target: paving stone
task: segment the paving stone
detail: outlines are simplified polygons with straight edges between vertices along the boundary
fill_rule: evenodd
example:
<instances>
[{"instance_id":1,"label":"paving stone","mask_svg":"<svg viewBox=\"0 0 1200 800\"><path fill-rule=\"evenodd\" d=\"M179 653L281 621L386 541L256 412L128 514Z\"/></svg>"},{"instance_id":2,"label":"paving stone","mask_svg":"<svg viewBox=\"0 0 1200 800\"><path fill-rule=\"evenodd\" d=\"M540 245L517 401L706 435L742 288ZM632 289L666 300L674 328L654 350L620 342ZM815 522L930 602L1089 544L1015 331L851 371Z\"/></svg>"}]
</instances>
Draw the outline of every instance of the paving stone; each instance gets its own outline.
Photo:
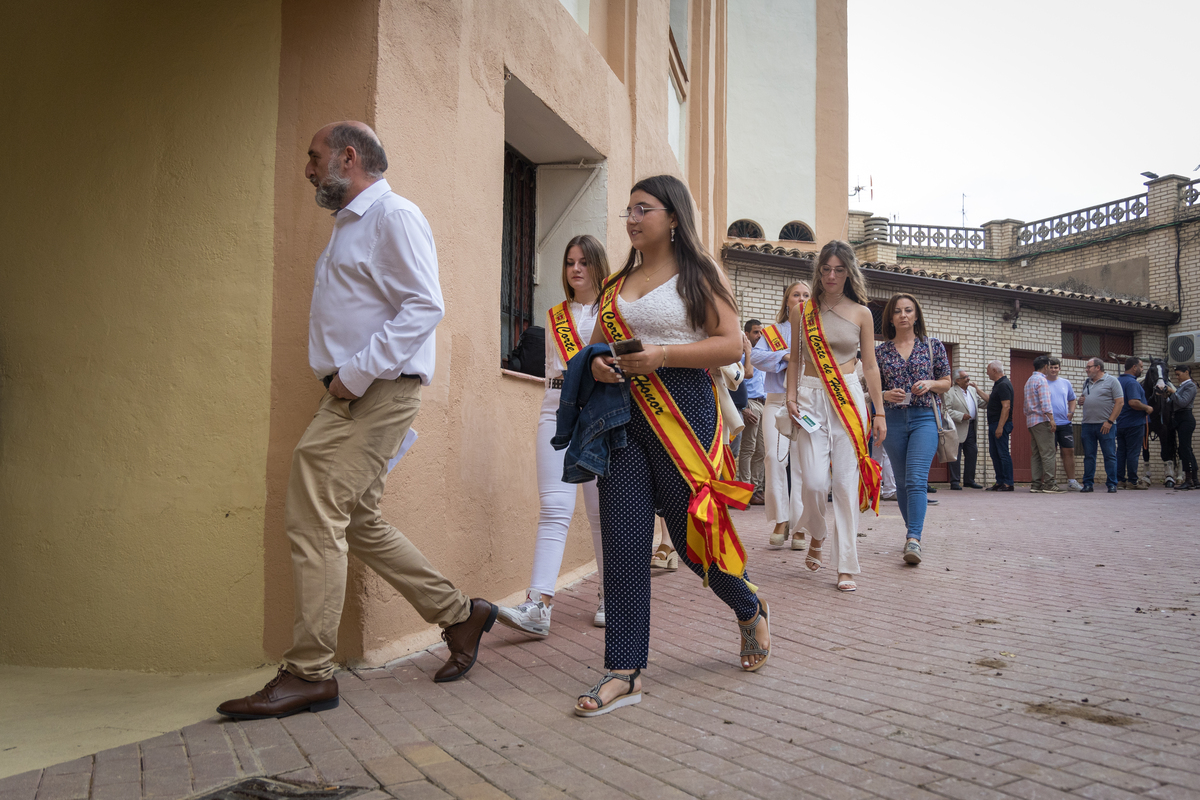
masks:
<instances>
[{"instance_id":1,"label":"paving stone","mask_svg":"<svg viewBox=\"0 0 1200 800\"><path fill-rule=\"evenodd\" d=\"M93 786L90 796L91 800L138 800L141 796L141 787L140 783L116 783L97 786Z\"/></svg>"},{"instance_id":2,"label":"paving stone","mask_svg":"<svg viewBox=\"0 0 1200 800\"><path fill-rule=\"evenodd\" d=\"M5 778L0 779L0 800L32 800L35 796L43 774L43 770L33 770Z\"/></svg>"},{"instance_id":3,"label":"paving stone","mask_svg":"<svg viewBox=\"0 0 1200 800\"><path fill-rule=\"evenodd\" d=\"M37 789L36 800L85 800L88 796L90 789L91 773L67 773L58 775L44 774Z\"/></svg>"}]
</instances>

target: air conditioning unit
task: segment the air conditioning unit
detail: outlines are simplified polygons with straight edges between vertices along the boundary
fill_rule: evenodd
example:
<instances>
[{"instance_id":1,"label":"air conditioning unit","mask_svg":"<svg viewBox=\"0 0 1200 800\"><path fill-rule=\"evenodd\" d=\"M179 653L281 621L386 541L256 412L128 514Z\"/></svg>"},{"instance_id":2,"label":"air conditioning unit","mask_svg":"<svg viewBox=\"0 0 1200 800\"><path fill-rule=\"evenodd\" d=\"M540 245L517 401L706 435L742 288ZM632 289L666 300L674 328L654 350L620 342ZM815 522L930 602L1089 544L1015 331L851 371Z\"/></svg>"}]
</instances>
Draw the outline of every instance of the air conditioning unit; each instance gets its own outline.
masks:
<instances>
[{"instance_id":1,"label":"air conditioning unit","mask_svg":"<svg viewBox=\"0 0 1200 800\"><path fill-rule=\"evenodd\" d=\"M1170 364L1193 364L1200 363L1200 331L1194 331L1170 335L1168 339L1168 360Z\"/></svg>"}]
</instances>

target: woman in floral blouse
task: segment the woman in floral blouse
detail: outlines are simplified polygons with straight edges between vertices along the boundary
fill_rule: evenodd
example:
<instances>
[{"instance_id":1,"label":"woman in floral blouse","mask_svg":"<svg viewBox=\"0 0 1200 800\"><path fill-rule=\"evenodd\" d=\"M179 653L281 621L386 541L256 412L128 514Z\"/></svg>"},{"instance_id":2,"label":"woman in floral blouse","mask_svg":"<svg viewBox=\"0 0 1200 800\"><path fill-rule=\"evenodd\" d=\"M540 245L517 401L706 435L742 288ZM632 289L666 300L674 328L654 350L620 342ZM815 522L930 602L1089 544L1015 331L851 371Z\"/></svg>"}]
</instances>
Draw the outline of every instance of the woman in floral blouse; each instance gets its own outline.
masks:
<instances>
[{"instance_id":1,"label":"woman in floral blouse","mask_svg":"<svg viewBox=\"0 0 1200 800\"><path fill-rule=\"evenodd\" d=\"M938 432L934 406L935 396L947 392L951 385L949 362L944 345L937 339L927 336L923 315L916 299L909 294L896 294L887 302L882 317L883 333L887 341L876 347L876 356L881 374L888 436L883 444L894 470L898 504L907 529L907 538L903 553L904 562L915 565L921 562L921 537L927 506L927 476L938 445Z\"/></svg>"}]
</instances>

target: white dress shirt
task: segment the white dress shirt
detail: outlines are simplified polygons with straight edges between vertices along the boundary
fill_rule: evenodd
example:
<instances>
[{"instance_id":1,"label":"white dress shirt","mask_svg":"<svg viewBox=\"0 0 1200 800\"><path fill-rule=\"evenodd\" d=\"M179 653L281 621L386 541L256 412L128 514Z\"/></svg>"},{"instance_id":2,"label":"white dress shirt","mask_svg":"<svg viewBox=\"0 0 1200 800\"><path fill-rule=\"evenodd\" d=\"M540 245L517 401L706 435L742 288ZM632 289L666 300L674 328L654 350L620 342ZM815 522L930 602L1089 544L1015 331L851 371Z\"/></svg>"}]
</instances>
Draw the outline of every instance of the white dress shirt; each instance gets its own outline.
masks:
<instances>
[{"instance_id":1,"label":"white dress shirt","mask_svg":"<svg viewBox=\"0 0 1200 800\"><path fill-rule=\"evenodd\" d=\"M967 412L966 419L971 420L976 419L977 407L975 399L975 392L969 385L966 390L963 390L965 396L967 407Z\"/></svg>"},{"instance_id":2,"label":"white dress shirt","mask_svg":"<svg viewBox=\"0 0 1200 800\"><path fill-rule=\"evenodd\" d=\"M404 374L419 376L424 386L430 384L435 368L435 327L444 315L444 303L439 283L436 251L431 228L416 205L392 192L386 180L379 179L336 213L330 241L317 262L310 315L309 357L312 370L319 379L336 372L347 389L360 397L375 379L393 380Z\"/></svg>"},{"instance_id":3,"label":"white dress shirt","mask_svg":"<svg viewBox=\"0 0 1200 800\"><path fill-rule=\"evenodd\" d=\"M790 321L785 321L776 325L784 341L788 344L788 348L778 351L771 351L765 337L761 337L751 350L751 363L755 369L761 369L765 374L764 388L766 393L786 393L786 373L787 363L783 358L790 353L791 335Z\"/></svg>"}]
</instances>

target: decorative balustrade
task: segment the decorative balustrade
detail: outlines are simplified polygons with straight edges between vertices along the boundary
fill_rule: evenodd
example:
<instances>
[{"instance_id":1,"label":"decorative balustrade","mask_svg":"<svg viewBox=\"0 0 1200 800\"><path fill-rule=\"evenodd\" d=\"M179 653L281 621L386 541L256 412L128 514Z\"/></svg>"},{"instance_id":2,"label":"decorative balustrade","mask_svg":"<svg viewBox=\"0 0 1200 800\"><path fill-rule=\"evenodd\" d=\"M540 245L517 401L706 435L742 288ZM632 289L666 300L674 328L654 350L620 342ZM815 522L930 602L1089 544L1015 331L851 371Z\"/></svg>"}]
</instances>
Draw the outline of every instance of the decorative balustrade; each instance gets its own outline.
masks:
<instances>
[{"instance_id":1,"label":"decorative balustrade","mask_svg":"<svg viewBox=\"0 0 1200 800\"><path fill-rule=\"evenodd\" d=\"M1017 246L1025 248L1134 221L1148 219L1149 213L1148 194L1138 195L1032 222L1019 226L1014 233Z\"/></svg>"},{"instance_id":2,"label":"decorative balustrade","mask_svg":"<svg viewBox=\"0 0 1200 800\"><path fill-rule=\"evenodd\" d=\"M936 248L970 251L981 251L985 249L985 229L896 223L888 223L888 242L901 247Z\"/></svg>"},{"instance_id":3,"label":"decorative balustrade","mask_svg":"<svg viewBox=\"0 0 1200 800\"><path fill-rule=\"evenodd\" d=\"M1192 209L1200 209L1200 179L1183 185L1181 189L1181 209L1185 210Z\"/></svg>"}]
</instances>

